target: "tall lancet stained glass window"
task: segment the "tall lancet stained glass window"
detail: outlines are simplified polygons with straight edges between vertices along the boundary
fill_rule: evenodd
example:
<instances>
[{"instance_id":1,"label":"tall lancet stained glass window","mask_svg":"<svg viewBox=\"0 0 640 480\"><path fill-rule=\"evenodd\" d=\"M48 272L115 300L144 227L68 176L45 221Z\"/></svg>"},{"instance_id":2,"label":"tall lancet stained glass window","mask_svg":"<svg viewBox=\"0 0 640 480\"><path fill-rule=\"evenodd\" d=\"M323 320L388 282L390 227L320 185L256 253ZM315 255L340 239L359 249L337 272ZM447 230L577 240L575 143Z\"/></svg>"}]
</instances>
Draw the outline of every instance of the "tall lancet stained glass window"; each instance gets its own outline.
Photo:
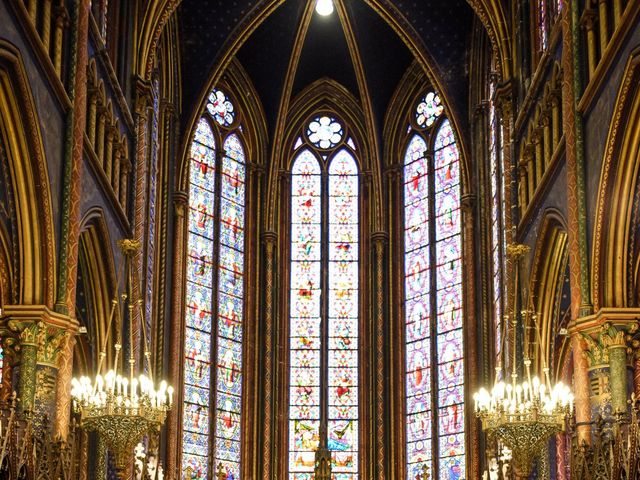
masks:
<instances>
[{"instance_id":1,"label":"tall lancet stained glass window","mask_svg":"<svg viewBox=\"0 0 640 480\"><path fill-rule=\"evenodd\" d=\"M316 449L328 449L331 457L332 480L354 480L358 478L358 407L359 233L359 176L353 148L345 139L343 127L339 121L327 116L320 116L309 122L304 140L297 142L291 172L291 219L289 331L290 361L289 386L289 452L288 471L290 480L313 480Z\"/></svg>"},{"instance_id":2,"label":"tall lancet stained glass window","mask_svg":"<svg viewBox=\"0 0 640 480\"><path fill-rule=\"evenodd\" d=\"M404 294L406 357L406 434L407 478L417 478L426 464L431 478L450 480L465 478L464 379L462 316L462 284L460 206L460 165L459 152L450 122L444 115L444 109L438 94L430 92L418 102L409 132L404 159Z\"/></svg>"},{"instance_id":3,"label":"tall lancet stained glass window","mask_svg":"<svg viewBox=\"0 0 640 480\"><path fill-rule=\"evenodd\" d=\"M489 82L489 117L490 139L489 150L491 210L490 222L491 226L491 252L493 306L495 353L497 358L502 347L502 332L504 328L502 323L504 295L503 290L503 277L505 269L505 261L506 239L504 235L505 217L504 200L505 196L502 172L502 127L495 103L495 81L492 77Z\"/></svg>"},{"instance_id":4,"label":"tall lancet stained glass window","mask_svg":"<svg viewBox=\"0 0 640 480\"><path fill-rule=\"evenodd\" d=\"M210 95L204 114L199 121L191 148L188 226L186 305L184 344L183 435L182 442L182 478L188 480L214 477L209 465L217 472L220 465L228 480L240 478L240 446L242 391L242 350L244 307L245 181L246 161L241 129L232 103L222 90L214 89Z\"/></svg>"}]
</instances>

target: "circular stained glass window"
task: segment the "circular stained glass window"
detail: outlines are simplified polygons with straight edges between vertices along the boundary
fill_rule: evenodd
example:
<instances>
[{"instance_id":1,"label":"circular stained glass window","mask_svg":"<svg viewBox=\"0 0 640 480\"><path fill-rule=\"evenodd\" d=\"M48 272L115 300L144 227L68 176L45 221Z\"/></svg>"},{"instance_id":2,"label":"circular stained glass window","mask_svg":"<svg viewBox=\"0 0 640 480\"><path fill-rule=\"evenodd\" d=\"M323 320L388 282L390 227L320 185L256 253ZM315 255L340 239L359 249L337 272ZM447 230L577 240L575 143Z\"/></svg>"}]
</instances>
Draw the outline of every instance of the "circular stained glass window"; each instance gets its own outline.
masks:
<instances>
[{"instance_id":1,"label":"circular stained glass window","mask_svg":"<svg viewBox=\"0 0 640 480\"><path fill-rule=\"evenodd\" d=\"M444 109L438 94L434 92L429 92L419 103L416 109L415 117L417 125L422 128L430 127L434 122L442 113Z\"/></svg>"},{"instance_id":2,"label":"circular stained glass window","mask_svg":"<svg viewBox=\"0 0 640 480\"><path fill-rule=\"evenodd\" d=\"M326 149L334 147L341 141L343 134L343 127L336 119L326 116L320 116L311 121L307 130L307 136L314 145L319 148Z\"/></svg>"},{"instance_id":3,"label":"circular stained glass window","mask_svg":"<svg viewBox=\"0 0 640 480\"><path fill-rule=\"evenodd\" d=\"M230 126L233 122L235 118L234 106L225 94L221 90L215 89L209 95L207 107L208 111L221 126Z\"/></svg>"}]
</instances>

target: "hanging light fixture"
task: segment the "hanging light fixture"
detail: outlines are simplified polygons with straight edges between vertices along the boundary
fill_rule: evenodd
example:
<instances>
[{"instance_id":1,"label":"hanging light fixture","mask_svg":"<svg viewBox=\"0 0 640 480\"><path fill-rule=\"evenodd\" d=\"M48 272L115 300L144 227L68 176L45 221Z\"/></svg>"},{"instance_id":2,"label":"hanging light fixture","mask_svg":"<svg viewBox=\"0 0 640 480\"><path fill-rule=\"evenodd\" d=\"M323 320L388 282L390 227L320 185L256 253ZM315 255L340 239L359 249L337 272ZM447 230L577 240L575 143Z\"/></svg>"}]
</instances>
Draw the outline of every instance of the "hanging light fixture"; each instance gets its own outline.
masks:
<instances>
[{"instance_id":1,"label":"hanging light fixture","mask_svg":"<svg viewBox=\"0 0 640 480\"><path fill-rule=\"evenodd\" d=\"M140 322L144 346L144 364L137 369L134 353L133 311L137 307L142 311L142 302L132 297L132 260L140 246L139 242L131 240L124 240L119 243L125 258L126 293L122 294L120 302L117 296L112 300L112 307L106 333L100 354L95 378L83 377L73 379L71 393L75 412L80 414L81 427L87 430L96 431L103 440L114 457L119 478L125 478L127 468L133 459L135 447L145 434L159 431L173 402L173 388L163 381L156 387L152 375L152 367L145 322ZM125 363L121 357L122 343L122 320L126 303L129 319L129 347L130 353L127 370L121 365ZM114 319L116 323L116 337L111 365L106 364L106 351Z\"/></svg>"},{"instance_id":2,"label":"hanging light fixture","mask_svg":"<svg viewBox=\"0 0 640 480\"><path fill-rule=\"evenodd\" d=\"M332 0L317 0L316 5L316 11L319 15L323 16L327 16L332 14L334 10L334 8Z\"/></svg>"},{"instance_id":3,"label":"hanging light fixture","mask_svg":"<svg viewBox=\"0 0 640 480\"><path fill-rule=\"evenodd\" d=\"M516 306L520 259L529 251L529 247L522 245L508 245L506 254L513 259L514 267L514 281L512 323L514 330L513 360L510 377L502 369L502 353L505 348L501 348L493 387L489 391L483 388L474 394L475 412L482 422L482 428L491 437L496 438L512 451L514 465L520 476L526 479L531 472L533 462L552 435L564 431L567 417L572 414L574 397L569 388L561 382L551 385L543 344L541 344L536 314L530 309L521 312L525 333L524 357L525 377L524 382L519 382L515 342L515 329L517 325ZM529 330L534 330L536 334L536 342L539 346L543 377L531 376L531 359L529 355ZM508 336L503 334L503 341ZM500 378L507 378L506 382Z\"/></svg>"}]
</instances>

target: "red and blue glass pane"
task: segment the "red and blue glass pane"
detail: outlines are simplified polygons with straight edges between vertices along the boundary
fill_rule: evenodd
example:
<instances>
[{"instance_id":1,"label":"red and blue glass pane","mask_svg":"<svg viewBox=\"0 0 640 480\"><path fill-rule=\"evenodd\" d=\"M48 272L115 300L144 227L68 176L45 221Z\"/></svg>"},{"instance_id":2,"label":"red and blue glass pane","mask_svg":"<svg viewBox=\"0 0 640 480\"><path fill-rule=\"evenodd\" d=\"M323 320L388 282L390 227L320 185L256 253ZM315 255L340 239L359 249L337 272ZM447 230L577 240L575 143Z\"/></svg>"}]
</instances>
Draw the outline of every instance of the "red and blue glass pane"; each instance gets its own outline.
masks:
<instances>
[{"instance_id":1,"label":"red and blue glass pane","mask_svg":"<svg viewBox=\"0 0 640 480\"><path fill-rule=\"evenodd\" d=\"M345 480L356 479L358 470L358 296L359 289L358 246L358 170L355 160L349 152L343 149L338 152L331 161L329 169L329 304L328 387L329 391L328 444L332 461L332 473L336 479Z\"/></svg>"},{"instance_id":2,"label":"red and blue glass pane","mask_svg":"<svg viewBox=\"0 0 640 480\"><path fill-rule=\"evenodd\" d=\"M215 445L215 469L221 464L228 478L240 478L240 452L242 381L242 342L243 320L244 276L245 179L245 156L244 149L237 134L230 134L223 145L225 155L222 161L221 178L220 235L218 258L218 300L217 363Z\"/></svg>"},{"instance_id":3,"label":"red and blue glass pane","mask_svg":"<svg viewBox=\"0 0 640 480\"><path fill-rule=\"evenodd\" d=\"M464 450L464 375L462 325L462 274L460 214L459 155L450 124L446 119L439 130L436 139L435 164L436 246L436 303L437 307L436 338L436 353L438 361L437 393L438 415L439 478L458 479L465 477ZM446 175L438 175L438 169L451 173Z\"/></svg>"},{"instance_id":4,"label":"red and blue glass pane","mask_svg":"<svg viewBox=\"0 0 640 480\"><path fill-rule=\"evenodd\" d=\"M289 384L289 479L294 480L312 479L316 452L320 438L320 351L322 347L320 336L320 320L321 216L321 185L320 166L312 151L304 150L297 157L292 167L291 220L291 267L290 290L290 361Z\"/></svg>"},{"instance_id":5,"label":"red and blue glass pane","mask_svg":"<svg viewBox=\"0 0 640 480\"><path fill-rule=\"evenodd\" d=\"M234 134L229 136L223 146L225 154L220 172L216 171L216 144L214 134L204 117L198 124L191 148L188 252L185 330L184 391L182 455L182 478L189 479L209 478L209 455L213 447L215 469L221 464L228 479L240 477L240 429L242 369L242 341L244 278L244 215L245 153L239 138ZM233 106L220 91L213 91L208 108L218 123L228 126L233 120ZM218 264L214 265L214 236L216 200L215 182L218 172L221 179ZM212 433L210 428L212 398L215 411ZM214 300L212 292L216 278L218 298ZM217 351L213 351L212 335L217 335ZM216 371L212 372L211 358L215 358ZM213 308L216 308L216 323L213 322ZM224 101L220 104L214 104L221 96Z\"/></svg>"},{"instance_id":6,"label":"red and blue glass pane","mask_svg":"<svg viewBox=\"0 0 640 480\"><path fill-rule=\"evenodd\" d=\"M490 134L490 146L489 150L491 186L491 242L492 272L493 278L492 282L493 290L495 352L497 356L501 350L502 335L500 324L502 315L502 297L501 274L502 261L500 257L500 233L502 216L501 191L502 180L500 177L498 135L499 124L496 113L496 108L493 99L495 91L495 82L490 82L490 105L489 112Z\"/></svg>"},{"instance_id":7,"label":"red and blue glass pane","mask_svg":"<svg viewBox=\"0 0 640 480\"><path fill-rule=\"evenodd\" d=\"M212 277L215 176L215 141L213 133L206 119L200 119L191 148L189 213L188 220L189 230L187 268L185 336L183 427L183 454L182 469L184 478L207 478L208 472L210 399L209 390L211 381Z\"/></svg>"},{"instance_id":8,"label":"red and blue glass pane","mask_svg":"<svg viewBox=\"0 0 640 480\"><path fill-rule=\"evenodd\" d=\"M439 471L437 477L443 479L459 479L465 476L464 449L464 368L462 342L462 276L460 222L460 178L459 153L450 123L446 118L438 130L434 144L433 166L430 167L426 155L428 147L424 139L417 134L409 141L404 160L405 247L405 305L407 428L407 457L408 479L421 474L423 465L427 465L433 475L433 438L437 439ZM433 202L435 243L430 244L429 221L429 202ZM430 338L431 326L430 309L433 301L437 308L435 322L436 339ZM432 385L436 385L437 413L437 425L433 421ZM433 171L433 192L427 173ZM431 269L430 260L432 253L437 264ZM432 292L430 286L435 279L436 291Z\"/></svg>"},{"instance_id":9,"label":"red and blue glass pane","mask_svg":"<svg viewBox=\"0 0 640 480\"><path fill-rule=\"evenodd\" d=\"M405 154L404 163L404 199L405 259L404 263L405 284L406 375L407 421L407 452L408 478L413 478L422 473L422 466L427 464L431 470L432 409L431 402L431 389L430 302L429 204L428 163L426 156L428 146L421 136L414 135L410 141Z\"/></svg>"}]
</instances>

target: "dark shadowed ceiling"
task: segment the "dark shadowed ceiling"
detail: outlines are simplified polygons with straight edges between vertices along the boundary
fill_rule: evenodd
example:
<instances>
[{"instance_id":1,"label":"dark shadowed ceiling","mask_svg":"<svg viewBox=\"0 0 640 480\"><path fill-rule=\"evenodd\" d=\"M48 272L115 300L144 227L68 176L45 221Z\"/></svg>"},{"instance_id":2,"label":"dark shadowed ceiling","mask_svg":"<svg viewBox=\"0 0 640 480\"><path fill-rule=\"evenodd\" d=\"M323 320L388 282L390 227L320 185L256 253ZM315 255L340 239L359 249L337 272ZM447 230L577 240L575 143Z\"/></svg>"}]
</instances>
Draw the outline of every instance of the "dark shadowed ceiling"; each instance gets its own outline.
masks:
<instances>
[{"instance_id":1,"label":"dark shadowed ceiling","mask_svg":"<svg viewBox=\"0 0 640 480\"><path fill-rule=\"evenodd\" d=\"M467 58L473 14L466 0L381 0L401 26L426 52L433 61L431 68L439 77L463 125L468 117L467 97L468 89ZM183 0L178 12L181 27L183 74L183 107L185 122L191 113L216 64L227 49L236 42L240 32L262 15L264 0ZM266 113L269 131L273 130L283 92L284 81L307 0L286 0L256 28L237 53L237 58L248 73L259 95ZM396 33L365 0L343 0L350 26L354 33L378 129L380 131L389 102L402 76L414 59L413 55ZM361 101L354 65L340 20L335 12L330 17L321 17L314 13L303 44L292 88L292 97L319 78L328 77L340 83Z\"/></svg>"}]
</instances>

